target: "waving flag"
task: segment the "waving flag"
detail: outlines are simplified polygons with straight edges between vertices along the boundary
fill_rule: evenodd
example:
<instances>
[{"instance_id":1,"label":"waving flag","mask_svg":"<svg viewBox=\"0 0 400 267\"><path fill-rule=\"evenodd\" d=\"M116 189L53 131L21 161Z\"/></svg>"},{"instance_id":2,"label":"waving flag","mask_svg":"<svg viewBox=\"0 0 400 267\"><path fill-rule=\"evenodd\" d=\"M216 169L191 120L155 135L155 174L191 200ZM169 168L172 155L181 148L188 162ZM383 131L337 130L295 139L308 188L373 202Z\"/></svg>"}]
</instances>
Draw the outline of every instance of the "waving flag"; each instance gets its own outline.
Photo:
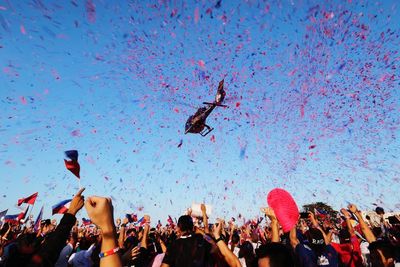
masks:
<instances>
[{"instance_id":1,"label":"waving flag","mask_svg":"<svg viewBox=\"0 0 400 267\"><path fill-rule=\"evenodd\" d=\"M5 210L1 212L0 213L0 219L1 221L6 214L7 214L8 210L7 208L6 210Z\"/></svg>"},{"instance_id":2,"label":"waving flag","mask_svg":"<svg viewBox=\"0 0 400 267\"><path fill-rule=\"evenodd\" d=\"M70 171L79 179L80 177L80 166L78 162L78 151L76 150L68 150L70 151L65 151L65 155L69 160L64 159L65 164L66 168Z\"/></svg>"},{"instance_id":3,"label":"waving flag","mask_svg":"<svg viewBox=\"0 0 400 267\"><path fill-rule=\"evenodd\" d=\"M140 224L140 226L143 226L146 222L145 218L143 217L141 218L134 224L137 224L135 225Z\"/></svg>"},{"instance_id":4,"label":"waving flag","mask_svg":"<svg viewBox=\"0 0 400 267\"><path fill-rule=\"evenodd\" d=\"M19 223L18 216L19 218L20 214L17 214L13 215L5 215L4 218L4 222L6 222L15 224Z\"/></svg>"},{"instance_id":5,"label":"waving flag","mask_svg":"<svg viewBox=\"0 0 400 267\"><path fill-rule=\"evenodd\" d=\"M64 200L55 205L52 206L52 215L57 214L63 214L67 212L69 208L70 202L73 200L71 199L66 199L68 200Z\"/></svg>"},{"instance_id":6,"label":"waving flag","mask_svg":"<svg viewBox=\"0 0 400 267\"><path fill-rule=\"evenodd\" d=\"M82 221L83 225L87 226L92 224L92 221L90 219L82 218Z\"/></svg>"},{"instance_id":7,"label":"waving flag","mask_svg":"<svg viewBox=\"0 0 400 267\"><path fill-rule=\"evenodd\" d=\"M5 210L1 212L0 213L0 228L1 228L3 224L4 218L6 215L8 211L8 209Z\"/></svg>"},{"instance_id":8,"label":"waving flag","mask_svg":"<svg viewBox=\"0 0 400 267\"><path fill-rule=\"evenodd\" d=\"M34 230L35 232L39 230L40 226L40 223L42 219L44 206L43 205L35 221L34 226Z\"/></svg>"},{"instance_id":9,"label":"waving flag","mask_svg":"<svg viewBox=\"0 0 400 267\"><path fill-rule=\"evenodd\" d=\"M18 206L19 206L23 203L25 203L33 205L35 202L38 195L38 192L37 192L33 194L32 195L25 198L22 198L18 200Z\"/></svg>"},{"instance_id":10,"label":"waving flag","mask_svg":"<svg viewBox=\"0 0 400 267\"><path fill-rule=\"evenodd\" d=\"M126 214L126 218L128 219L129 223L135 222L139 219L137 219L137 215L135 214Z\"/></svg>"},{"instance_id":11,"label":"waving flag","mask_svg":"<svg viewBox=\"0 0 400 267\"><path fill-rule=\"evenodd\" d=\"M323 219L323 218L327 217L328 213L324 210L319 210L321 209L314 208L314 212L316 216Z\"/></svg>"}]
</instances>

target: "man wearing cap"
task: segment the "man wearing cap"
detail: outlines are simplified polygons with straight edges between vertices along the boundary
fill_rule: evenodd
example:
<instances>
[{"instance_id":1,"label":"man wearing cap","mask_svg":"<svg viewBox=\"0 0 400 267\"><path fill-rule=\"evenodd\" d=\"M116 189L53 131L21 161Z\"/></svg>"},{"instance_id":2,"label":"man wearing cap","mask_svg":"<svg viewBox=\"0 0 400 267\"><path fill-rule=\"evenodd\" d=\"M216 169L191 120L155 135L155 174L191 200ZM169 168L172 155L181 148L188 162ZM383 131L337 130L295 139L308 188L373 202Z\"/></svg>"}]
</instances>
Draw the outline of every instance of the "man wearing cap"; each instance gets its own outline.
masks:
<instances>
[{"instance_id":1,"label":"man wearing cap","mask_svg":"<svg viewBox=\"0 0 400 267\"><path fill-rule=\"evenodd\" d=\"M338 267L338 257L337 253L334 248L330 245L326 245L325 242L324 235L321 229L311 228L309 230L306 234L307 237L306 242L302 243L298 240L296 228L295 226L290 233L290 242L294 250L296 256L298 260L299 266L310 267L318 266L331 267Z\"/></svg>"}]
</instances>

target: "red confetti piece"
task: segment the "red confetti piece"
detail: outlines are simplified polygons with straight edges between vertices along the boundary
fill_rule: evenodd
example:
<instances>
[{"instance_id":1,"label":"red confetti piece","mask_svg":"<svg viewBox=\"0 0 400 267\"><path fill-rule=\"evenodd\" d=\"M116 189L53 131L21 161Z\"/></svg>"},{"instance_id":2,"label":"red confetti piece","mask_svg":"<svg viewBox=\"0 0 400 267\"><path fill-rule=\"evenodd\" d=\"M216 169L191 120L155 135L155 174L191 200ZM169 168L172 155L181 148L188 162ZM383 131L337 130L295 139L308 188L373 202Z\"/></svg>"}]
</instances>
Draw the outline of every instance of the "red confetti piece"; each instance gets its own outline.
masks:
<instances>
[{"instance_id":1,"label":"red confetti piece","mask_svg":"<svg viewBox=\"0 0 400 267\"><path fill-rule=\"evenodd\" d=\"M213 134L210 139L210 141L214 142L215 144L215 136Z\"/></svg>"}]
</instances>

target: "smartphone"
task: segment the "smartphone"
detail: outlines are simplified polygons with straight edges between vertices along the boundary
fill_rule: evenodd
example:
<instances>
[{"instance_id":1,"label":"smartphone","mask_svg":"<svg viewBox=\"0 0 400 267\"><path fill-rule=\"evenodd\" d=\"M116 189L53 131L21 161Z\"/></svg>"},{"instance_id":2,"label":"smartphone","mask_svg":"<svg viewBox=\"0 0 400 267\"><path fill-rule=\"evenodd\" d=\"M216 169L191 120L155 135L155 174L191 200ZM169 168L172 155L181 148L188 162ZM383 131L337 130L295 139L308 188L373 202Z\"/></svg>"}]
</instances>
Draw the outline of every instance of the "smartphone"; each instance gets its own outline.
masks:
<instances>
[{"instance_id":1,"label":"smartphone","mask_svg":"<svg viewBox=\"0 0 400 267\"><path fill-rule=\"evenodd\" d=\"M300 212L300 218L303 219L308 219L308 212Z\"/></svg>"},{"instance_id":2,"label":"smartphone","mask_svg":"<svg viewBox=\"0 0 400 267\"><path fill-rule=\"evenodd\" d=\"M303 219L308 219L309 215L309 213L307 212L301 212L300 214L300 218Z\"/></svg>"}]
</instances>

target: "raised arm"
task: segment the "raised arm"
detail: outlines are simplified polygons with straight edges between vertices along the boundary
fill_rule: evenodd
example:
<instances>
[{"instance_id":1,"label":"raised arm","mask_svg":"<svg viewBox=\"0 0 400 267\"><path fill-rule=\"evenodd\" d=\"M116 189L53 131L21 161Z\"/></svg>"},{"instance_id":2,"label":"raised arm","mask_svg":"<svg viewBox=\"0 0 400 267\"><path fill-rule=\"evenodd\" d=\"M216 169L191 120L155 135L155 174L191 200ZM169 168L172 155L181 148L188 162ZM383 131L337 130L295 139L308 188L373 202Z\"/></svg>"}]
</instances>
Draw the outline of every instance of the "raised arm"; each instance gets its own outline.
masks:
<instances>
[{"instance_id":1,"label":"raised arm","mask_svg":"<svg viewBox=\"0 0 400 267\"><path fill-rule=\"evenodd\" d=\"M148 249L147 248L147 244L148 238L150 227L150 216L148 215L144 215L144 219L146 223L144 224L143 231L143 235L141 241L141 247Z\"/></svg>"},{"instance_id":2,"label":"raised arm","mask_svg":"<svg viewBox=\"0 0 400 267\"><path fill-rule=\"evenodd\" d=\"M293 249L295 249L298 244L300 243L297 237L296 226L296 224L290 231L289 237L290 239L290 243Z\"/></svg>"},{"instance_id":3,"label":"raised arm","mask_svg":"<svg viewBox=\"0 0 400 267\"><path fill-rule=\"evenodd\" d=\"M122 248L124 247L124 243L126 235L126 227L129 222L128 218L125 217L123 220L122 225L121 223L120 228L118 242L119 247Z\"/></svg>"},{"instance_id":4,"label":"raised arm","mask_svg":"<svg viewBox=\"0 0 400 267\"><path fill-rule=\"evenodd\" d=\"M56 228L54 232L50 235L46 239L43 245L37 255L50 266L55 264L58 258L61 251L65 245L65 241L67 240L71 230L74 225L76 221L76 213L83 207L84 203L84 198L82 193L86 188L81 188L77 193L72 200L70 204L68 211L64 215L59 224Z\"/></svg>"},{"instance_id":5,"label":"raised arm","mask_svg":"<svg viewBox=\"0 0 400 267\"><path fill-rule=\"evenodd\" d=\"M361 213L354 204L350 204L348 207L351 212L356 216L358 220L362 231L367 241L367 242L371 243L375 241L376 241L376 237L368 226L363 219Z\"/></svg>"},{"instance_id":6,"label":"raised arm","mask_svg":"<svg viewBox=\"0 0 400 267\"><path fill-rule=\"evenodd\" d=\"M204 228L204 232L207 234L209 234L210 230L209 232L208 219L206 212L206 208L205 204L201 204L201 208L203 220Z\"/></svg>"},{"instance_id":7,"label":"raised arm","mask_svg":"<svg viewBox=\"0 0 400 267\"><path fill-rule=\"evenodd\" d=\"M311 212L309 212L309 219L311 222L313 227L319 230L322 234L324 238L324 241L326 245L330 244L331 239L330 236L328 236L319 224L318 220L316 219L314 214Z\"/></svg>"},{"instance_id":8,"label":"raised arm","mask_svg":"<svg viewBox=\"0 0 400 267\"><path fill-rule=\"evenodd\" d=\"M345 209L343 207L340 211L343 215L345 218L346 223L348 231L352 237L353 236L355 235L355 232L352 224L350 220L351 216L349 212Z\"/></svg>"},{"instance_id":9,"label":"raised arm","mask_svg":"<svg viewBox=\"0 0 400 267\"><path fill-rule=\"evenodd\" d=\"M116 231L114 223L113 214L113 208L111 199L102 197L93 196L87 199L85 203L85 207L89 216L93 223L100 227L102 231L102 239L100 259L100 267L121 267L122 265L118 254L116 253L119 249L116 238Z\"/></svg>"},{"instance_id":10,"label":"raised arm","mask_svg":"<svg viewBox=\"0 0 400 267\"><path fill-rule=\"evenodd\" d=\"M222 225L221 223L216 224L218 225L214 225L213 231L213 235L216 240L216 244L224 258L227 264L231 267L241 267L241 264L239 260L228 247L224 241L221 237L221 233Z\"/></svg>"},{"instance_id":11,"label":"raised arm","mask_svg":"<svg viewBox=\"0 0 400 267\"><path fill-rule=\"evenodd\" d=\"M271 238L271 242L278 242L280 241L279 234L279 224L274 212L272 208L268 207L269 208L262 208L261 210L267 215L271 222L271 232L272 236Z\"/></svg>"}]
</instances>

